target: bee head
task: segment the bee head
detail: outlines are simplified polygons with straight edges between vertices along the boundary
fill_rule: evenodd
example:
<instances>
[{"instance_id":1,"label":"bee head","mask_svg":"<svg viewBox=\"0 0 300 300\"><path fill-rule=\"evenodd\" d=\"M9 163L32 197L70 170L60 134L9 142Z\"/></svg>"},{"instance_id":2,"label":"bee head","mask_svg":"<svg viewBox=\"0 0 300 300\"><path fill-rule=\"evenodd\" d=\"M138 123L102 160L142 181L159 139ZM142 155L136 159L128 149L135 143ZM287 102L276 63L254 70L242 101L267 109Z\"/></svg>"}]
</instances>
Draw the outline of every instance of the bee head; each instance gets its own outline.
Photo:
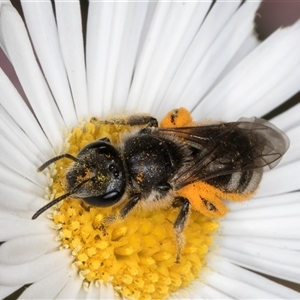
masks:
<instances>
[{"instance_id":1,"label":"bee head","mask_svg":"<svg viewBox=\"0 0 300 300\"><path fill-rule=\"evenodd\" d=\"M36 219L43 212L57 203L70 196L81 199L92 206L104 207L111 206L120 201L125 191L126 185L126 175L124 165L119 151L109 143L108 139L103 139L89 144L80 151L77 157L75 157L67 153L51 159L38 168L38 171L42 171L52 163L61 159L62 158L67 158L73 160L74 162L66 173L67 193L53 200L39 210L33 215L32 219Z\"/></svg>"},{"instance_id":2,"label":"bee head","mask_svg":"<svg viewBox=\"0 0 300 300\"><path fill-rule=\"evenodd\" d=\"M103 207L110 206L118 202L125 192L126 178L124 167L119 151L109 143L103 140L99 140L88 145L80 151L77 157L77 161L72 164L66 175L67 186L68 190L73 192L73 196L81 199L91 205Z\"/></svg>"}]
</instances>

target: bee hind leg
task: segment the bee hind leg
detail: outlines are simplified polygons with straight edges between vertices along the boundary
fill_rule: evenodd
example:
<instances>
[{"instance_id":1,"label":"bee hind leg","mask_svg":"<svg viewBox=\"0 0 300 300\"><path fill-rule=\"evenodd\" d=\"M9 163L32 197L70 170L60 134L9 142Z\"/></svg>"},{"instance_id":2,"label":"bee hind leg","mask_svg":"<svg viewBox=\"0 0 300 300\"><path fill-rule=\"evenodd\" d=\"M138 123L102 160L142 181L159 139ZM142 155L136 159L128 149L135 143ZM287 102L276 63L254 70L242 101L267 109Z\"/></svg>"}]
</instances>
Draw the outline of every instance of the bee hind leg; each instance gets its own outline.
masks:
<instances>
[{"instance_id":1,"label":"bee hind leg","mask_svg":"<svg viewBox=\"0 0 300 300\"><path fill-rule=\"evenodd\" d=\"M177 248L176 263L180 263L180 260L181 252L185 244L185 240L183 234L183 232L186 227L190 211L190 205L189 201L185 198L181 197L178 197L174 199L174 201L173 206L178 207L176 206L181 206L180 212L179 213L173 226L175 231L176 237Z\"/></svg>"},{"instance_id":2,"label":"bee hind leg","mask_svg":"<svg viewBox=\"0 0 300 300\"><path fill-rule=\"evenodd\" d=\"M153 117L149 115L144 115L142 114L140 115L136 114L138 115L134 115L127 117L129 118L115 118L104 120L97 120L98 123L103 124L107 124L116 125L116 124L120 125L139 126L154 127L158 127L158 121Z\"/></svg>"},{"instance_id":3,"label":"bee hind leg","mask_svg":"<svg viewBox=\"0 0 300 300\"><path fill-rule=\"evenodd\" d=\"M154 117L147 115L132 115L134 116L130 116L127 121L128 121L128 125L133 126L137 126L146 125L146 127L158 127L158 122Z\"/></svg>"}]
</instances>

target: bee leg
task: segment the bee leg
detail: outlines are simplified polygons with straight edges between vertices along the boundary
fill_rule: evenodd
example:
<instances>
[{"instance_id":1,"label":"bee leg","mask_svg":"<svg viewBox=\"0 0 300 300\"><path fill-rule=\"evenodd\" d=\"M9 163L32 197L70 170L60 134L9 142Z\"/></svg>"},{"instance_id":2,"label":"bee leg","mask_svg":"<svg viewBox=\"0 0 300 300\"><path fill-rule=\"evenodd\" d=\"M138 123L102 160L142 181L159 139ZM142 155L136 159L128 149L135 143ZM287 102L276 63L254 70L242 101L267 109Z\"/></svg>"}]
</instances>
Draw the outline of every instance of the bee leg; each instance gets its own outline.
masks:
<instances>
[{"instance_id":1,"label":"bee leg","mask_svg":"<svg viewBox=\"0 0 300 300\"><path fill-rule=\"evenodd\" d=\"M120 214L120 216L123 220L137 204L140 200L141 198L140 194L134 194L126 205L121 209Z\"/></svg>"},{"instance_id":2,"label":"bee leg","mask_svg":"<svg viewBox=\"0 0 300 300\"><path fill-rule=\"evenodd\" d=\"M106 217L105 218L101 224L99 228L103 233L104 235L108 235L107 234L105 227L106 226L115 222L118 218L119 217L122 219L126 218L126 217L132 210L140 200L141 198L140 194L133 194L129 201L120 211L119 215L110 215Z\"/></svg>"},{"instance_id":3,"label":"bee leg","mask_svg":"<svg viewBox=\"0 0 300 300\"><path fill-rule=\"evenodd\" d=\"M108 143L111 143L110 139L106 137L105 137L98 140L103 141Z\"/></svg>"},{"instance_id":4,"label":"bee leg","mask_svg":"<svg viewBox=\"0 0 300 300\"><path fill-rule=\"evenodd\" d=\"M134 115L125 119L119 118L110 119L101 121L103 120L97 121L101 124L107 124L116 125L116 124L120 125L139 126L154 127L158 127L158 122L154 117L147 115Z\"/></svg>"},{"instance_id":5,"label":"bee leg","mask_svg":"<svg viewBox=\"0 0 300 300\"><path fill-rule=\"evenodd\" d=\"M189 214L190 210L190 205L189 201L185 198L181 197L177 198L175 198L174 202L174 206L178 206L179 203L182 203L180 211L176 220L173 226L175 231L176 237L177 248L176 263L180 263L180 258L182 249L185 243L183 232L186 227Z\"/></svg>"},{"instance_id":6,"label":"bee leg","mask_svg":"<svg viewBox=\"0 0 300 300\"><path fill-rule=\"evenodd\" d=\"M155 118L148 115L133 115L128 118L128 125L133 126L138 126L145 125L148 127L158 127L158 122Z\"/></svg>"}]
</instances>

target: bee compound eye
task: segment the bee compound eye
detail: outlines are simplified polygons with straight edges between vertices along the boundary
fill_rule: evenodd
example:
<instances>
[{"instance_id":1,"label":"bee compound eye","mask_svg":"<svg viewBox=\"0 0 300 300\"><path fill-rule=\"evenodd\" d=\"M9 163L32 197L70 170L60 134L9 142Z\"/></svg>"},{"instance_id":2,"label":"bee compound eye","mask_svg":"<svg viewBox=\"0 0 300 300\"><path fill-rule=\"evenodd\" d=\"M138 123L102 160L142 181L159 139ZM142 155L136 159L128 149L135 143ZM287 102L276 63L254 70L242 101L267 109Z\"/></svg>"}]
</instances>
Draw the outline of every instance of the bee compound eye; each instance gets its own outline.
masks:
<instances>
[{"instance_id":1,"label":"bee compound eye","mask_svg":"<svg viewBox=\"0 0 300 300\"><path fill-rule=\"evenodd\" d=\"M123 194L117 191L112 191L105 194L97 196L87 197L83 198L84 201L90 205L98 207L106 207L111 206L121 200L122 195Z\"/></svg>"},{"instance_id":2,"label":"bee compound eye","mask_svg":"<svg viewBox=\"0 0 300 300\"><path fill-rule=\"evenodd\" d=\"M108 139L102 139L91 143L82 148L78 155L78 157L81 157L91 150L95 151L95 153L100 154L117 155L117 151L113 145L111 145Z\"/></svg>"}]
</instances>

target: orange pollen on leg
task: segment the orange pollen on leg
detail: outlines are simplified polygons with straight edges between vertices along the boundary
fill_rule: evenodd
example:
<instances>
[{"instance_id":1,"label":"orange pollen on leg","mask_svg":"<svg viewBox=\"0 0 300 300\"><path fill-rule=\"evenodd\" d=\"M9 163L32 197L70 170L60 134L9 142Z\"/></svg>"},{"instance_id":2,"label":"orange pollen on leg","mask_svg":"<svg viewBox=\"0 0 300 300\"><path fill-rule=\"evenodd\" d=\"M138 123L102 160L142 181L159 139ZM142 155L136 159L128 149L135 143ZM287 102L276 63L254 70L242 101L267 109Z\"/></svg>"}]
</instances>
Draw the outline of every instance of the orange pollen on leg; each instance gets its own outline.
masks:
<instances>
[{"instance_id":1,"label":"orange pollen on leg","mask_svg":"<svg viewBox=\"0 0 300 300\"><path fill-rule=\"evenodd\" d=\"M257 190L253 192L243 193L223 193L222 199L223 198L227 200L237 202L241 202L245 200L249 200L249 199L253 198L256 193Z\"/></svg>"},{"instance_id":2,"label":"orange pollen on leg","mask_svg":"<svg viewBox=\"0 0 300 300\"><path fill-rule=\"evenodd\" d=\"M163 119L160 124L160 127L167 128L188 126L192 126L196 124L192 121L192 117L189 111L186 109L182 107L181 108L175 109L168 113Z\"/></svg>"},{"instance_id":3,"label":"orange pollen on leg","mask_svg":"<svg viewBox=\"0 0 300 300\"><path fill-rule=\"evenodd\" d=\"M224 216L227 212L227 210L221 199L223 192L216 188L204 182L199 181L188 185L184 187L177 192L177 195L188 199L193 209L200 212L204 215L208 217L220 217Z\"/></svg>"},{"instance_id":4,"label":"orange pollen on leg","mask_svg":"<svg viewBox=\"0 0 300 300\"><path fill-rule=\"evenodd\" d=\"M177 196L183 197L188 199L193 209L200 212L205 216L214 218L218 217L222 217L227 214L227 209L222 200L227 200L236 202L240 202L252 198L256 192L240 193L227 193L222 191L216 187L208 184L205 182L199 181L188 185L184 187L177 192Z\"/></svg>"}]
</instances>

